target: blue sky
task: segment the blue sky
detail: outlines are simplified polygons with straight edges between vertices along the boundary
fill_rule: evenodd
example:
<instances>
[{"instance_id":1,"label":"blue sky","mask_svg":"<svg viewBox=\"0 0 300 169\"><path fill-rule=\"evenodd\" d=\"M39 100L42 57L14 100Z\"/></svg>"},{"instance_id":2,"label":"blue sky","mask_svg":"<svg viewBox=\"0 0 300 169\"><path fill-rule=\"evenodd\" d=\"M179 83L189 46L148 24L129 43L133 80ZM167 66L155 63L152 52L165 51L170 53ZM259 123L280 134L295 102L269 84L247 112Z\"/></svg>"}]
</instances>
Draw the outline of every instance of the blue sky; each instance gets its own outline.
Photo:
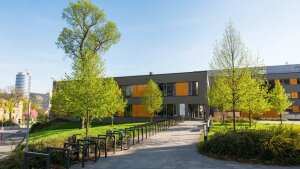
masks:
<instances>
[{"instance_id":1,"label":"blue sky","mask_svg":"<svg viewBox=\"0 0 300 169\"><path fill-rule=\"evenodd\" d=\"M112 47L103 57L106 61L106 76L119 76L147 74L151 71L155 73L163 73L205 70L209 68L209 63L213 55L213 46L216 40L220 40L227 22L231 19L241 34L244 42L251 51L261 57L266 65L296 64L300 64L300 1L282 0L229 0L225 1L217 0L133 0L92 0L92 2L105 11L108 19L116 23L122 35L120 42ZM60 80L65 74L71 71L70 59L66 57L61 49L57 49L55 43L60 32L66 24L61 18L62 10L68 6L69 1L65 0L2 0L0 4L0 88L15 84L15 76L18 72L28 70L32 75L32 92L48 92L52 86L52 79Z\"/></svg>"}]
</instances>

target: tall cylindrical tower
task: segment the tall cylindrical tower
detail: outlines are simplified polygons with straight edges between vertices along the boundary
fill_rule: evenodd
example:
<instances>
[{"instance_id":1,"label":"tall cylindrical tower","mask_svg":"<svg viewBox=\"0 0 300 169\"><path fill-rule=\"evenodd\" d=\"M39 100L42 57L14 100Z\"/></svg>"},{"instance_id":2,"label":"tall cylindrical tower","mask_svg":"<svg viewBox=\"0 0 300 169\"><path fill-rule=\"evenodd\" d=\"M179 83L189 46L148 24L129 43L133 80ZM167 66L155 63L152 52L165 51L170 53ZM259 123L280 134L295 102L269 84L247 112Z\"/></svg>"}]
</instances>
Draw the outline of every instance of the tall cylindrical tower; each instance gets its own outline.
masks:
<instances>
[{"instance_id":1,"label":"tall cylindrical tower","mask_svg":"<svg viewBox=\"0 0 300 169\"><path fill-rule=\"evenodd\" d=\"M27 70L24 72L20 72L16 75L16 79L15 88L18 95L21 95L27 98L29 98L30 92L30 85L31 75Z\"/></svg>"}]
</instances>

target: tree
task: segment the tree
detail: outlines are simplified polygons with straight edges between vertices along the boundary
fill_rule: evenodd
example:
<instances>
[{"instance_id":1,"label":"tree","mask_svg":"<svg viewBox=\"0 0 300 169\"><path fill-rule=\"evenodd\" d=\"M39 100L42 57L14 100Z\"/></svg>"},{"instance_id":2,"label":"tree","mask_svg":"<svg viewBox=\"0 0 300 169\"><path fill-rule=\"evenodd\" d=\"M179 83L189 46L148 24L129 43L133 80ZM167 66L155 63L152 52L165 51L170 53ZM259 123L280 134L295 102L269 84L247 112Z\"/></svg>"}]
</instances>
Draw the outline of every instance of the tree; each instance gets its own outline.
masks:
<instances>
[{"instance_id":1,"label":"tree","mask_svg":"<svg viewBox=\"0 0 300 169\"><path fill-rule=\"evenodd\" d=\"M147 84L142 93L142 96L141 100L142 106L145 110L146 111L150 113L151 119L151 123L152 121L152 117L153 117L155 112L158 112L162 110L163 99L162 94L162 93L155 82L151 79Z\"/></svg>"},{"instance_id":2,"label":"tree","mask_svg":"<svg viewBox=\"0 0 300 169\"><path fill-rule=\"evenodd\" d=\"M9 120L11 120L12 113L14 113L14 109L23 99L23 95L19 93L17 93L15 88L12 86L10 86L6 88L3 92L3 99L5 100L4 103L4 107L9 113Z\"/></svg>"},{"instance_id":3,"label":"tree","mask_svg":"<svg viewBox=\"0 0 300 169\"><path fill-rule=\"evenodd\" d=\"M71 75L66 77L66 82L61 84L63 84L63 88L60 95L64 95L63 97L65 102L63 104L68 112L72 112L74 115L78 115L85 119L86 125L85 124L86 132L87 136L90 122L93 118L100 118L107 117L108 113L108 109L110 108L110 104L109 100L111 96L110 93L105 85L103 70L103 63L98 55L91 53L87 53L89 59L85 60L79 59L73 66L73 71Z\"/></svg>"},{"instance_id":4,"label":"tree","mask_svg":"<svg viewBox=\"0 0 300 169\"><path fill-rule=\"evenodd\" d=\"M255 75L260 73L260 70L264 68L261 66L258 58L253 57L244 44L241 39L240 34L233 25L231 21L230 21L225 30L222 41L219 43L217 42L214 48L214 54L213 59L210 65L214 78L218 79L220 77L226 77L223 82L230 88L228 100L230 103L230 108L233 114L233 130L236 131L236 123L235 116L239 106L237 105L242 102L241 97L242 90L247 90L244 88L239 88L238 86L241 82L241 78L246 72L251 72L252 76L255 77Z\"/></svg>"},{"instance_id":5,"label":"tree","mask_svg":"<svg viewBox=\"0 0 300 169\"><path fill-rule=\"evenodd\" d=\"M106 17L103 11L89 1L87 0L78 0L77 3L70 2L69 7L64 9L62 17L66 21L70 28L64 27L62 31L59 36L57 43L56 43L58 47L63 49L67 55L75 61L80 58L84 60L88 51L93 54L102 53L106 51L114 44L118 42L120 38L120 34L115 24L115 23L106 20Z\"/></svg>"},{"instance_id":6,"label":"tree","mask_svg":"<svg viewBox=\"0 0 300 169\"><path fill-rule=\"evenodd\" d=\"M91 63L90 58L95 62L95 57L99 57L98 62L100 61L100 54L105 52L114 44L118 42L120 38L120 34L115 24L111 21L107 21L104 12L94 5L89 1L85 0L78 0L77 3L70 2L69 7L64 9L62 17L66 21L70 28L64 27L58 38L57 43L56 43L58 47L63 49L68 56L73 60L73 69L76 75L71 78L65 78L68 80L76 79L76 80L71 83L68 83L69 89L73 89L71 84L77 83L75 81L78 81L79 76L84 75L84 73L87 73L87 70L82 70L85 68L90 69L86 66ZM102 78L104 74L103 71L105 70L101 67L97 67L98 71L97 78ZM82 114L80 108L75 110L80 112L73 112L78 114ZM84 116L81 116L82 126L84 125ZM78 66L80 67L83 74L78 73ZM102 86L102 81L98 80L100 81L99 85ZM66 102L69 100L63 100ZM92 80L96 81L95 79ZM77 100L80 101L81 99Z\"/></svg>"},{"instance_id":7,"label":"tree","mask_svg":"<svg viewBox=\"0 0 300 169\"><path fill-rule=\"evenodd\" d=\"M226 112L230 110L230 104L228 95L229 97L230 95L230 86L229 88L228 84L224 83L226 79L224 78L226 77L220 77L218 78L214 78L212 79L213 83L211 89L210 87L208 94L210 107L211 106L215 108L216 108L222 112L222 121L223 125L225 123L224 112Z\"/></svg>"},{"instance_id":8,"label":"tree","mask_svg":"<svg viewBox=\"0 0 300 169\"><path fill-rule=\"evenodd\" d=\"M0 88L0 110L5 108L4 105L5 105L4 100L4 96L2 91ZM4 111L3 114L2 121L1 122L3 128L4 116Z\"/></svg>"},{"instance_id":9,"label":"tree","mask_svg":"<svg viewBox=\"0 0 300 169\"><path fill-rule=\"evenodd\" d=\"M272 90L269 95L271 107L274 112L278 114L279 114L281 122L282 125L282 112L286 110L288 107L292 105L292 102L290 101L289 100L285 93L285 90L280 83L276 83L274 88Z\"/></svg>"},{"instance_id":10,"label":"tree","mask_svg":"<svg viewBox=\"0 0 300 169\"><path fill-rule=\"evenodd\" d=\"M244 112L248 112L249 118L249 125L251 128L251 123L252 115L253 113L257 114L261 114L269 110L270 109L270 105L268 101L268 87L265 83L264 78L256 78L252 77L251 73L246 73L242 76L241 85L240 83L241 88L247 89L248 90L243 90L244 92L241 96L241 104L239 105L239 109Z\"/></svg>"},{"instance_id":11,"label":"tree","mask_svg":"<svg viewBox=\"0 0 300 169\"><path fill-rule=\"evenodd\" d=\"M113 121L115 113L119 113L124 112L124 110L127 104L127 100L124 100L123 97L122 92L115 80L112 78L108 78L106 79L105 80L105 87L107 88L106 90L108 93L109 97L107 98L108 100L108 108L107 108L109 116L110 116L111 120L112 127L114 125Z\"/></svg>"}]
</instances>

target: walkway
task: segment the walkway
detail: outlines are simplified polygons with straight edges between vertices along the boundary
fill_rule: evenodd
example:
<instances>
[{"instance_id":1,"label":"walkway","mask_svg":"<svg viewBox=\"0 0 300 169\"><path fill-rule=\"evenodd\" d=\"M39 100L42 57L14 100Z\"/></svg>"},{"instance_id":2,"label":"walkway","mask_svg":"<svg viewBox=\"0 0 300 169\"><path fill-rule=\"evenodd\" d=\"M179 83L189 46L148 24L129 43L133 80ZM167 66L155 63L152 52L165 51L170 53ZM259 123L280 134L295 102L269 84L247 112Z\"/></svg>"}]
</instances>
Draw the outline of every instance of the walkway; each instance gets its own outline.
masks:
<instances>
[{"instance_id":1,"label":"walkway","mask_svg":"<svg viewBox=\"0 0 300 169\"><path fill-rule=\"evenodd\" d=\"M116 155L107 157L107 159L101 158L97 163L91 162L86 163L85 169L221 169L219 168L226 169L286 169L298 168L300 167L291 167L271 166L241 163L230 161L226 161L216 160L202 155L197 152L196 145L199 139L201 122L193 121L187 121L177 126L171 128L166 131L151 137L136 145L129 150L115 153ZM77 169L81 169L81 164L77 164L71 168Z\"/></svg>"},{"instance_id":2,"label":"walkway","mask_svg":"<svg viewBox=\"0 0 300 169\"><path fill-rule=\"evenodd\" d=\"M6 130L5 133L4 137L5 136L3 140L0 140L0 160L5 158L5 157L9 156L11 152L15 149L15 147L19 145L23 140L24 139L26 130L24 129L20 129L18 130Z\"/></svg>"}]
</instances>

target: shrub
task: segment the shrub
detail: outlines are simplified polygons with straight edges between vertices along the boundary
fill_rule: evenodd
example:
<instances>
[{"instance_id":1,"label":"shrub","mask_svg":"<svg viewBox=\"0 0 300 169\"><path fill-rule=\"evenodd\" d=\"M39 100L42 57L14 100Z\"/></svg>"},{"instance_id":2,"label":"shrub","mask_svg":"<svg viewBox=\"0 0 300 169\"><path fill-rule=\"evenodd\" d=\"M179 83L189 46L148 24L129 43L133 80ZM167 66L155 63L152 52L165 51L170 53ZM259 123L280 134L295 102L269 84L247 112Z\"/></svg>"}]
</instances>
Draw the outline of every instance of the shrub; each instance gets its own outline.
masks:
<instances>
[{"instance_id":1,"label":"shrub","mask_svg":"<svg viewBox=\"0 0 300 169\"><path fill-rule=\"evenodd\" d=\"M198 147L200 152L214 157L221 158L227 158L246 161L257 161L265 163L286 164L290 165L293 164L300 164L300 131L292 128L293 127L284 127L280 126L267 130L243 130L235 132L231 131L224 132L220 132L215 134L206 142L201 142Z\"/></svg>"},{"instance_id":2,"label":"shrub","mask_svg":"<svg viewBox=\"0 0 300 169\"><path fill-rule=\"evenodd\" d=\"M30 134L41 130L50 126L57 123L58 122L62 121L66 121L67 120L56 119L58 120L47 122L37 122L32 125L30 130Z\"/></svg>"},{"instance_id":3,"label":"shrub","mask_svg":"<svg viewBox=\"0 0 300 169\"><path fill-rule=\"evenodd\" d=\"M12 120L7 120L3 122L3 126L17 126L19 125ZM0 123L0 126L2 126L2 120Z\"/></svg>"}]
</instances>

